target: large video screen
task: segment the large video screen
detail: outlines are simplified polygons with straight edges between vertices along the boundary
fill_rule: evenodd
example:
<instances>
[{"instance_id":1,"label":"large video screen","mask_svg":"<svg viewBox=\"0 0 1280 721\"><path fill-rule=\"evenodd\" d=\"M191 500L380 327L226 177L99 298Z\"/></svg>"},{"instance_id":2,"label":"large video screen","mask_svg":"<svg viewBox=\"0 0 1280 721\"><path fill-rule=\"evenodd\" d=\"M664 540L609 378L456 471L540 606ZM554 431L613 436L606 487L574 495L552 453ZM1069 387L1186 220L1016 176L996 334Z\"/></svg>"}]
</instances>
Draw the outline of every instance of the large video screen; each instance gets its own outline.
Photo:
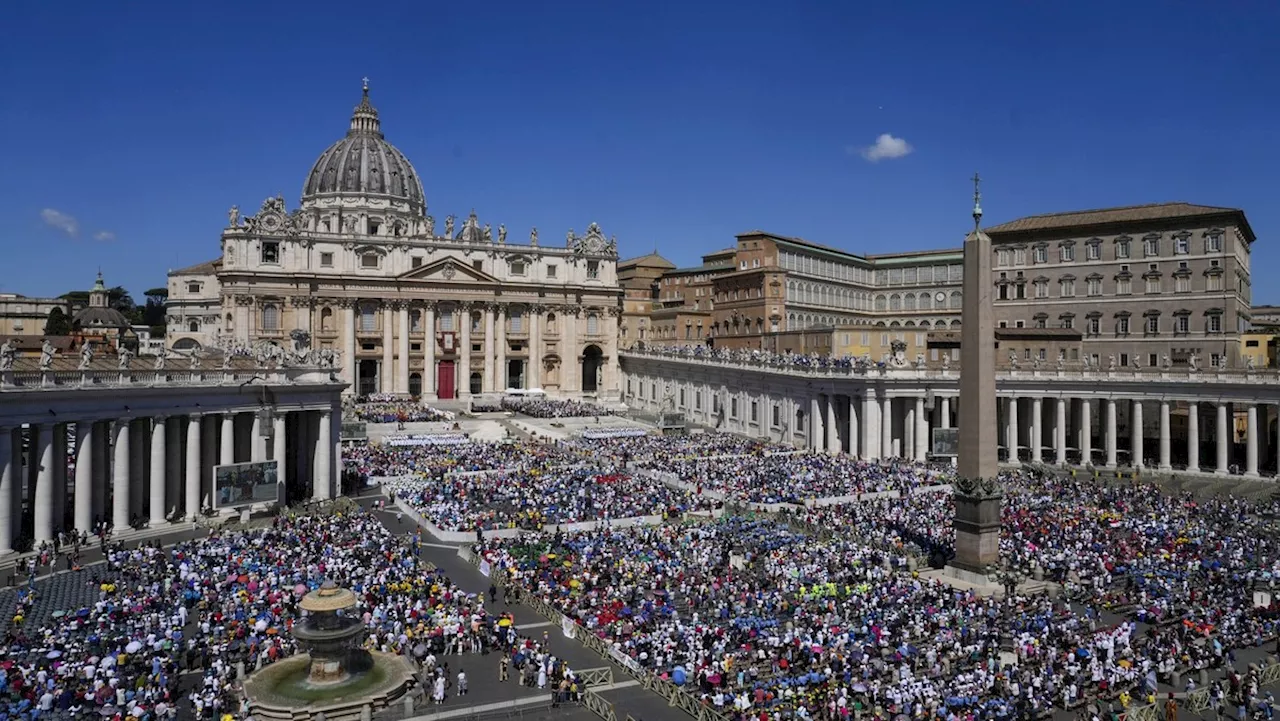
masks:
<instances>
[{"instance_id":1,"label":"large video screen","mask_svg":"<svg viewBox=\"0 0 1280 721\"><path fill-rule=\"evenodd\" d=\"M233 508L265 503L279 503L281 488L278 480L277 461L268 461L233 464L214 466L215 488L214 508Z\"/></svg>"},{"instance_id":2,"label":"large video screen","mask_svg":"<svg viewBox=\"0 0 1280 721\"><path fill-rule=\"evenodd\" d=\"M932 444L932 454L936 456L957 456L959 441L957 428L936 428L931 432L933 433Z\"/></svg>"}]
</instances>

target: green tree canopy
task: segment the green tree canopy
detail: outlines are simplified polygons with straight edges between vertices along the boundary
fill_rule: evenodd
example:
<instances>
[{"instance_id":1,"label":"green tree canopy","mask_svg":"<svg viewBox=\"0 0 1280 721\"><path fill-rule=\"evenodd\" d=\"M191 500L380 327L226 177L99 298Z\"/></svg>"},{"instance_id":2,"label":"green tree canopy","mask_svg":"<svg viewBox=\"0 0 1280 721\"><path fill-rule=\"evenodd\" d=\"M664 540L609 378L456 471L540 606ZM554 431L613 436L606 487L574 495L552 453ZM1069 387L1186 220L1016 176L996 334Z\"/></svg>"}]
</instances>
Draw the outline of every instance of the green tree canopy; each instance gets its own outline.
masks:
<instances>
[{"instance_id":1,"label":"green tree canopy","mask_svg":"<svg viewBox=\"0 0 1280 721\"><path fill-rule=\"evenodd\" d=\"M63 336L70 335L72 328L71 318L59 307L54 307L48 314L47 321L44 330L44 335L49 336Z\"/></svg>"}]
</instances>

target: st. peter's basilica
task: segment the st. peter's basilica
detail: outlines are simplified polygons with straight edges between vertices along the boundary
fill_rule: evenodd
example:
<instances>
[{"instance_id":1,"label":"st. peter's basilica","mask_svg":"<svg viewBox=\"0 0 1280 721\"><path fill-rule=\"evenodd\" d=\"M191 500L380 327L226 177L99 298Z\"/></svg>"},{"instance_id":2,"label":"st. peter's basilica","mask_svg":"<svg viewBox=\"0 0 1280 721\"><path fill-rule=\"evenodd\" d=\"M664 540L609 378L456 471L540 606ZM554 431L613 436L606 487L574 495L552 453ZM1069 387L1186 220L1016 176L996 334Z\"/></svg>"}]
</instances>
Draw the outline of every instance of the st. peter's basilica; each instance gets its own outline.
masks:
<instances>
[{"instance_id":1,"label":"st. peter's basilica","mask_svg":"<svg viewBox=\"0 0 1280 721\"><path fill-rule=\"evenodd\" d=\"M385 139L366 84L345 136L323 151L307 175L299 207L289 210L283 197L268 198L256 213L243 215L233 206L221 238L220 258L169 273L169 346L183 353L209 346L245 349L269 343L287 347L301 338L333 356L352 393L405 393L440 400L514 388L541 388L554 395L618 399L618 322L621 292L616 278L617 245L592 222L581 236L570 230L560 247L541 244L536 228L509 243L507 227L481 221L473 210L462 220L450 215L439 221L429 214L422 182L409 160Z\"/></svg>"}]
</instances>

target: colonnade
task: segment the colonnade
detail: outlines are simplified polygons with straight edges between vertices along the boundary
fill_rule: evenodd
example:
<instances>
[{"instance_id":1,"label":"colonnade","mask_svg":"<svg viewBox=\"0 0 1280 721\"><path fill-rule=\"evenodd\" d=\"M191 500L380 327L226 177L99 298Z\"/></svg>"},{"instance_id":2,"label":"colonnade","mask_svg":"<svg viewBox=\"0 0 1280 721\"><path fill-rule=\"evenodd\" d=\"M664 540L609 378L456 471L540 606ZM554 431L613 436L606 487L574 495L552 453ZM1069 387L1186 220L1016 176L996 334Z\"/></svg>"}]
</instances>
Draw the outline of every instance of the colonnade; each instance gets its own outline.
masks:
<instances>
[{"instance_id":1,"label":"colonnade","mask_svg":"<svg viewBox=\"0 0 1280 721\"><path fill-rule=\"evenodd\" d=\"M0 428L0 553L12 552L16 540L25 536L38 545L65 531L91 531L105 523L118 533L142 522L154 527L179 519L193 520L214 503L214 467L233 463L276 461L278 480L290 489L289 498L329 499L337 493L341 466L340 409L336 404L326 409L264 412L258 411L188 412L138 417L60 419Z\"/></svg>"}]
</instances>

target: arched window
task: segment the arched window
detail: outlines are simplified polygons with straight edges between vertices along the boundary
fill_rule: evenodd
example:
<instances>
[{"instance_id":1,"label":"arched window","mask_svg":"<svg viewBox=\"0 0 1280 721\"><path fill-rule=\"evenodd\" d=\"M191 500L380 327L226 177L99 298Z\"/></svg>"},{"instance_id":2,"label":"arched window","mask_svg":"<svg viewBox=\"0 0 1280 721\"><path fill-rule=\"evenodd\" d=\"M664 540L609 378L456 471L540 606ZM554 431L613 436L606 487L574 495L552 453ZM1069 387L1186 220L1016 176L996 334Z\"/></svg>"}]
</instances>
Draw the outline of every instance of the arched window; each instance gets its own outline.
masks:
<instances>
[{"instance_id":1,"label":"arched window","mask_svg":"<svg viewBox=\"0 0 1280 721\"><path fill-rule=\"evenodd\" d=\"M953 291L950 295L950 308L957 309L962 307L962 295L960 291Z\"/></svg>"},{"instance_id":2,"label":"arched window","mask_svg":"<svg viewBox=\"0 0 1280 721\"><path fill-rule=\"evenodd\" d=\"M479 311L474 311L470 314L471 330L473 332L479 332L481 329L483 320L482 315Z\"/></svg>"},{"instance_id":3,"label":"arched window","mask_svg":"<svg viewBox=\"0 0 1280 721\"><path fill-rule=\"evenodd\" d=\"M280 328L280 306L270 303L263 305L261 313L263 330L270 331L278 331Z\"/></svg>"},{"instance_id":4,"label":"arched window","mask_svg":"<svg viewBox=\"0 0 1280 721\"><path fill-rule=\"evenodd\" d=\"M523 325L523 314L521 310L517 309L514 309L509 312L509 331L512 333L520 333L524 332Z\"/></svg>"},{"instance_id":5,"label":"arched window","mask_svg":"<svg viewBox=\"0 0 1280 721\"><path fill-rule=\"evenodd\" d=\"M334 329L334 317L333 310L328 307L321 308L320 317L320 327L322 332L332 332Z\"/></svg>"},{"instance_id":6,"label":"arched window","mask_svg":"<svg viewBox=\"0 0 1280 721\"><path fill-rule=\"evenodd\" d=\"M903 310L914 311L916 308L916 295L909 293L904 296Z\"/></svg>"},{"instance_id":7,"label":"arched window","mask_svg":"<svg viewBox=\"0 0 1280 721\"><path fill-rule=\"evenodd\" d=\"M225 330L230 331L234 330L234 325L233 314L227 313L225 317Z\"/></svg>"},{"instance_id":8,"label":"arched window","mask_svg":"<svg viewBox=\"0 0 1280 721\"><path fill-rule=\"evenodd\" d=\"M889 311L897 311L901 309L901 300L899 295L895 293L889 297Z\"/></svg>"},{"instance_id":9,"label":"arched window","mask_svg":"<svg viewBox=\"0 0 1280 721\"><path fill-rule=\"evenodd\" d=\"M199 332L200 328L200 324L198 320L189 320L188 326L189 332L195 333Z\"/></svg>"},{"instance_id":10,"label":"arched window","mask_svg":"<svg viewBox=\"0 0 1280 721\"><path fill-rule=\"evenodd\" d=\"M883 295L877 295L875 298L875 311L882 311L886 310L887 306L887 298Z\"/></svg>"},{"instance_id":11,"label":"arched window","mask_svg":"<svg viewBox=\"0 0 1280 721\"><path fill-rule=\"evenodd\" d=\"M599 330L598 323L598 316L594 313L590 313L587 317L586 333L589 335L593 335L598 334Z\"/></svg>"},{"instance_id":12,"label":"arched window","mask_svg":"<svg viewBox=\"0 0 1280 721\"><path fill-rule=\"evenodd\" d=\"M422 314L420 310L416 309L412 309L410 312L410 322L411 332L422 332Z\"/></svg>"},{"instance_id":13,"label":"arched window","mask_svg":"<svg viewBox=\"0 0 1280 721\"><path fill-rule=\"evenodd\" d=\"M546 317L546 330L548 333L552 333L556 332L556 313L548 313Z\"/></svg>"}]
</instances>

